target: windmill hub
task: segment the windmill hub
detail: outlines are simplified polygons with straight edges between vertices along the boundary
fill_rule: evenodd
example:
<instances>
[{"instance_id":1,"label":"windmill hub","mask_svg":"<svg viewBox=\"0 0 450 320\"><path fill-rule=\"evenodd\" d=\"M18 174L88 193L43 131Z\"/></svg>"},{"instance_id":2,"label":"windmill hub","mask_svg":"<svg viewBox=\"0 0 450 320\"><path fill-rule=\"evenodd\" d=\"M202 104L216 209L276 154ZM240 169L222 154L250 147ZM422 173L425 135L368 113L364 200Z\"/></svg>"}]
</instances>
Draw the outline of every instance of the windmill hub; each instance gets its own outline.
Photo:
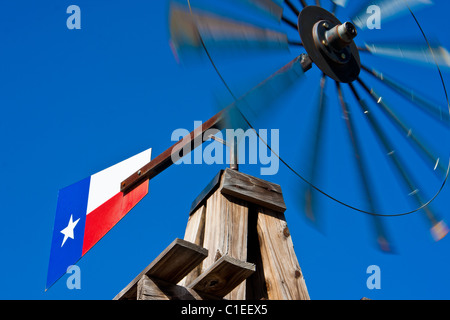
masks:
<instances>
[{"instance_id":1,"label":"windmill hub","mask_svg":"<svg viewBox=\"0 0 450 320\"><path fill-rule=\"evenodd\" d=\"M315 24L313 30L313 34L316 47L320 49L324 54L334 62L344 64L349 62L351 57L351 52L349 46L353 41L353 38L357 35L355 26L352 23L348 22L330 27L334 24L323 19Z\"/></svg>"},{"instance_id":2,"label":"windmill hub","mask_svg":"<svg viewBox=\"0 0 450 320\"><path fill-rule=\"evenodd\" d=\"M341 23L334 15L321 7L313 6L308 6L302 10L299 16L298 25L298 30L304 46L308 54L314 63L328 76L337 81L347 83L356 80L360 71L360 60L358 50L353 40L357 35L356 27L350 22Z\"/></svg>"}]
</instances>

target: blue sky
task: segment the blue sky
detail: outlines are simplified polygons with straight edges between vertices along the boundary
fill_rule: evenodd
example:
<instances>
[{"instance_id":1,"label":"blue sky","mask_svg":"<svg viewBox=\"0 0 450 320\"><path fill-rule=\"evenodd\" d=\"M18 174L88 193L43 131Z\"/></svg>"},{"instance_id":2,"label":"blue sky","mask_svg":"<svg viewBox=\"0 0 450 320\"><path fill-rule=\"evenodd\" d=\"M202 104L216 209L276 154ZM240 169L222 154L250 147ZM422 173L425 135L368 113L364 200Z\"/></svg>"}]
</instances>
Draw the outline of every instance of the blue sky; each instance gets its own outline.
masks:
<instances>
[{"instance_id":1,"label":"blue sky","mask_svg":"<svg viewBox=\"0 0 450 320\"><path fill-rule=\"evenodd\" d=\"M78 262L81 272L81 290L68 290L65 277L44 293L58 190L151 147L155 157L171 145L171 133L178 128L193 130L194 121L206 121L231 99L215 71L205 58L185 64L177 64L169 45L168 1L47 1L5 1L0 12L0 36L3 47L0 51L1 151L0 168L3 181L0 187L2 202L0 232L0 299L111 299L176 238L183 237L191 203L223 165L195 165L173 166L150 182L149 194L92 249ZM324 197L320 196L321 228L317 229L303 217L300 196L304 185L281 163L278 174L262 178L281 184L287 207L286 215L298 258L312 299L359 299L365 296L375 299L449 299L450 237L434 243L422 214L383 219L396 249L392 254L383 253L373 246L372 225L368 216L346 208ZM300 172L305 172L311 118L317 96L320 73L315 67L273 107L269 115L258 120L255 127L280 130L280 155ZM334 84L330 81L327 87L330 111L326 140L320 164L321 187L345 201L362 206L351 146L345 138L345 123L341 119ZM256 53L252 56L233 57L231 62L221 55L216 61L233 90L241 94L301 53L301 49L293 47L289 52ZM426 93L445 107L445 100L436 69L394 60L369 57L361 55L362 61L395 76L419 91ZM378 199L385 212L406 210L412 205L396 197L403 191L388 174L387 166L375 152L379 147L368 132L363 141L372 161L371 174L377 181ZM410 105L365 74L368 83L372 85L424 134L443 159L448 159L448 132L425 116L409 111ZM427 35L450 49L450 40L442 28L450 3L436 0L434 6L417 12L417 17ZM387 37L390 42L424 41L410 16L381 25L383 29L364 33L367 41ZM441 183L429 175L418 160L405 151L409 165L429 197ZM67 6L75 4L81 8L81 30L67 30ZM431 206L448 222L449 189L447 185ZM381 290L369 290L366 285L369 265L379 265L381 272ZM242 172L258 176L260 165L242 165ZM409 149L387 124L388 134L405 150ZM337 11L342 21L354 12L350 8ZM280 24L291 40L297 40L299 35ZM345 93L349 103L355 104L348 89ZM445 81L449 82L449 73L443 68Z\"/></svg>"}]
</instances>

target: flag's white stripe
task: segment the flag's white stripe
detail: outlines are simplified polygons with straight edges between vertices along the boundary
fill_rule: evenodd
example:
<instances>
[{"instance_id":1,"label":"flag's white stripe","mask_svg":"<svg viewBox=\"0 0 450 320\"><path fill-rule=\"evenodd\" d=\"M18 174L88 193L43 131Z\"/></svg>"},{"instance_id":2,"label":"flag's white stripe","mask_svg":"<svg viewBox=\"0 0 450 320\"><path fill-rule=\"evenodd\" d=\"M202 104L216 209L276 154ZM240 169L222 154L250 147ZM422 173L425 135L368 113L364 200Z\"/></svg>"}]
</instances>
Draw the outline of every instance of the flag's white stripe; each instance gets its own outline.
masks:
<instances>
[{"instance_id":1,"label":"flag's white stripe","mask_svg":"<svg viewBox=\"0 0 450 320\"><path fill-rule=\"evenodd\" d=\"M142 167L151 160L151 148L130 158L110 167L91 176L88 199L87 210L87 214L88 214L104 203L115 195L120 192L120 183Z\"/></svg>"}]
</instances>

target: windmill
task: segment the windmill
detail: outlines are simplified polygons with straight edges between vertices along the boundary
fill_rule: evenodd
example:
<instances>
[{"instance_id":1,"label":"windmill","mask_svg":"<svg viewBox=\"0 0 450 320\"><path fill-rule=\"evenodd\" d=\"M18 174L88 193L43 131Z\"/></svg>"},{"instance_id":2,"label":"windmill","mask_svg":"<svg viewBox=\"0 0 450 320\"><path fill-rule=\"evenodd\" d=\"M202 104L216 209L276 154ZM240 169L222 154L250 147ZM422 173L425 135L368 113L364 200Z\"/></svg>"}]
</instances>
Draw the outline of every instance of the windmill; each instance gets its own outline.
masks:
<instances>
[{"instance_id":1,"label":"windmill","mask_svg":"<svg viewBox=\"0 0 450 320\"><path fill-rule=\"evenodd\" d=\"M410 14L425 41L425 46L380 45L374 42L361 45L357 41L365 27L366 11L362 10L349 20L340 21L337 14L344 1L328 1L329 11L321 6L323 0L310 7L302 0L299 7L289 0L281 1L231 0L222 5L208 1L171 1L169 12L171 46L178 61L203 58L212 66L232 97L232 102L203 125L124 181L121 189L125 192L153 177L173 163L170 154L182 152L187 144L190 151L202 143L201 135L212 128L219 130L244 126L256 130L253 124L263 113L275 114L272 105L300 80L306 78L315 68L320 72L319 93L314 117L304 117L312 123L308 178L280 156L282 163L307 185L303 192L306 216L313 221L317 220L318 193L355 211L370 215L379 249L392 252L391 240L385 229L383 217L401 216L419 212L424 214L435 240L440 240L448 233L447 226L430 205L440 192L448 177L447 147L438 148L425 142L419 130L391 106L382 95L366 82L365 76L375 79L401 97L418 112L426 114L447 131L449 111L388 75L366 65L366 56L400 57L409 61L425 63L437 70L442 81L440 67L448 66L448 51L430 44L413 13L411 7L423 5L425 1L413 1L410 6L404 1L372 1L388 19L403 14ZM233 160L231 168L220 172L193 202L184 241L177 239L117 295L115 299L262 299L310 299L292 244L284 215L285 206L280 186L238 172L237 164ZM325 146L326 119L331 107L338 107L339 120L345 129L345 137L353 160L347 160L346 167L353 166L357 174L359 195L363 200L361 205L355 205L325 190L317 179L320 167L318 161ZM224 74L227 59L234 61L240 59L239 51L248 52L262 51L272 52L277 50L294 50L294 58L240 94L234 92L240 89ZM370 157L379 151L389 165L389 171L412 207L381 209L377 179L384 179L371 165ZM429 172L437 181L434 185L417 182L417 174L408 165L412 156L420 158ZM261 21L252 23L249 11L273 21L278 28L263 27ZM337 105L330 106L325 84L333 81ZM236 159L236 141L223 141L235 150L229 153ZM353 96L353 104L348 103L344 95L345 89ZM233 16L233 7L246 11L244 15ZM371 135L378 148L366 142L365 135ZM296 32L283 32L283 26ZM302 41L289 38L294 34ZM186 256L181 261L175 256ZM270 150L270 143L264 142ZM443 81L439 84L445 89Z\"/></svg>"},{"instance_id":2,"label":"windmill","mask_svg":"<svg viewBox=\"0 0 450 320\"><path fill-rule=\"evenodd\" d=\"M173 164L173 154L184 156L184 150L193 150L203 143L203 135L210 129L220 130L245 126L255 130L255 124L263 114L274 116L272 106L296 87L299 81L310 82L308 75L319 72L318 98L310 115L302 117L309 125L308 141L312 147L306 160L308 166L299 169L294 163L278 155L282 163L292 172L293 176L307 184L299 198L304 199L306 217L313 221L318 221L318 195L324 196L357 212L370 215L378 244L383 251L391 251L391 242L381 217L406 215L418 212L423 213L436 240L442 239L448 231L444 221L432 208L432 201L438 196L448 177L448 147L435 142L435 130L448 130L448 108L443 107L442 98L439 103L404 84L395 72L387 74L369 64L373 57L396 58L421 64L434 70L431 77L420 74L424 83L437 77L448 102L440 68L450 65L448 52L440 46L433 45L426 37L412 10L430 1L404 1L372 1L385 17L393 19L399 14L406 15L423 41L420 45L380 44L375 41L360 42L367 13L363 8L350 19L340 20L339 14L346 1L317 1L310 7L302 0L299 6L291 1L249 0L231 0L221 3L198 0L172 1L169 10L171 45L177 59L181 61L203 56L218 74L232 98L232 103L177 143L121 181L118 200L127 204L111 226L145 195L148 182ZM236 141L223 141L232 148L232 168L220 172L192 204L184 241L177 239L115 298L120 299L153 297L162 298L221 298L227 295L234 299L250 298L309 299L284 216L285 207L280 186L238 172ZM349 167L356 171L358 195L363 201L355 203L321 183L319 161L327 144L330 115L337 115L345 134L345 141L351 156L342 168L344 180ZM229 48L233 62L237 62L240 50L269 52L284 51L293 56L279 68L255 82L237 81L223 70ZM386 209L378 192L393 181L399 185L400 193L413 205ZM389 103L390 95L381 94L371 83L380 84L397 95L416 117L410 117ZM413 171L409 165L413 157L423 161L422 166ZM69 225L72 231L80 220L70 217ZM386 161L388 169L372 165L380 160ZM422 121L435 121L435 127L422 126ZM331 104L330 93L332 89L336 104ZM248 256L245 241L252 248ZM246 278L252 285L241 285ZM258 72L267 67L259 64ZM353 99L348 103L347 92ZM220 213L219 218L212 214L216 211ZM209 252L202 247L206 242ZM331 81L335 86L326 86Z\"/></svg>"},{"instance_id":3,"label":"windmill","mask_svg":"<svg viewBox=\"0 0 450 320\"><path fill-rule=\"evenodd\" d=\"M215 70L233 99L232 105L239 110L234 117L243 117L245 124L252 128L266 114L273 115L281 110L279 106L276 111L270 106L277 100L290 93L297 82L311 82L309 74L320 73L318 96L310 116L304 118L310 129L308 156L304 167L296 165L296 159L280 159L296 177L306 183L302 196L305 214L313 223L319 220L318 197L324 196L356 211L370 216L379 248L388 252L392 251L390 236L385 229L383 217L401 216L419 212L425 217L433 238L438 241L449 232L445 222L434 209L432 202L441 191L448 177L448 147L443 143L436 143L440 136L436 132L425 129L422 120L447 132L449 116L448 99L441 71L450 66L450 55L446 49L428 39L413 11L431 7L432 1L371 1L351 7L346 1L258 1L254 0L230 1L222 5L214 5L200 0L172 1L169 12L171 45L177 59L185 63L206 60ZM355 187L361 200L349 199L320 181L321 161L327 142L331 114L339 116L340 126L345 127L346 135L341 142L349 146L347 165L354 167L357 177ZM231 70L242 70L244 63L233 69L233 64L246 55L257 57L266 53L271 60L276 52L290 52L295 58L276 71L260 78L258 85L251 87L233 77ZM371 31L367 22L370 17L369 5L378 8L384 26L378 31ZM383 202L393 184L397 184L400 190L396 197L405 199L396 202L408 204L388 207ZM409 77L416 79L422 69L429 73L411 86L407 81ZM423 94L420 89L433 81L433 94ZM302 104L302 111L291 108L286 114L304 114L306 107ZM348 20L340 20L339 15L346 16L350 11L354 11ZM297 109L301 101L304 97L297 97ZM383 70L383 64L389 65L389 70ZM420 167L410 165L422 161Z\"/></svg>"}]
</instances>

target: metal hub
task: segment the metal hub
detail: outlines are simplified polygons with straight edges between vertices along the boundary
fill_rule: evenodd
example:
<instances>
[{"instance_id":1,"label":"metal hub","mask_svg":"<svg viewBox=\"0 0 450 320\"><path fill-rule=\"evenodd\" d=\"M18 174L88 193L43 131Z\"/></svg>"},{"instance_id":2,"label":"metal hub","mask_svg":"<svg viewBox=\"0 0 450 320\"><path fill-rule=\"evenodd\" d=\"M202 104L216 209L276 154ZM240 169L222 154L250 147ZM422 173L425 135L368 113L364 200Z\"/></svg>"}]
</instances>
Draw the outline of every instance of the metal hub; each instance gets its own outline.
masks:
<instances>
[{"instance_id":1,"label":"metal hub","mask_svg":"<svg viewBox=\"0 0 450 320\"><path fill-rule=\"evenodd\" d=\"M341 23L334 15L321 7L313 6L306 6L299 15L298 26L298 30L304 46L312 61L328 76L337 81L347 83L354 81L359 75L361 66L358 50L353 40L357 35L356 27L350 22Z\"/></svg>"}]
</instances>

